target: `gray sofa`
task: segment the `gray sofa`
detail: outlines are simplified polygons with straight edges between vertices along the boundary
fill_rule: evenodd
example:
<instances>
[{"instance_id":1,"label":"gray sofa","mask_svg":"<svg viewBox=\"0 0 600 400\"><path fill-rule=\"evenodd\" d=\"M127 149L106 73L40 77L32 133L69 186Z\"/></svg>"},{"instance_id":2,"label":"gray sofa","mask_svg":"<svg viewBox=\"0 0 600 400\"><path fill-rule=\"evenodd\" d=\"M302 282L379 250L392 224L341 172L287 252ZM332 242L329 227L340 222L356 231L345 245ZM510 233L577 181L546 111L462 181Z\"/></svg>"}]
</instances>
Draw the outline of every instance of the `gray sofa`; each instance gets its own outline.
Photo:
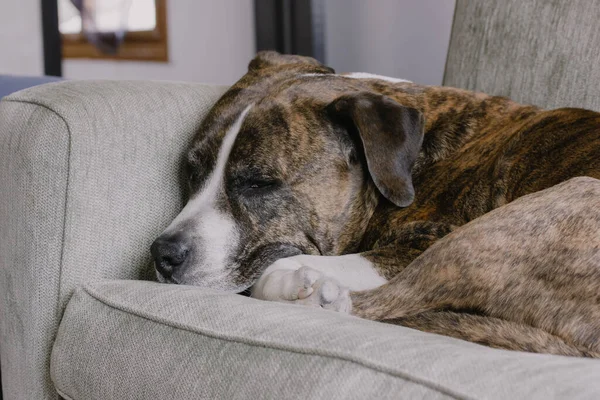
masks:
<instances>
[{"instance_id":1,"label":"gray sofa","mask_svg":"<svg viewBox=\"0 0 600 400\"><path fill-rule=\"evenodd\" d=\"M39 86L12 94L0 101L0 358L4 399L141 399L420 398L501 399L600 398L600 361L496 350L458 340L338 314L194 288L153 283L148 249L155 236L169 223L184 203L179 183L182 154L207 111L226 88L187 83L158 82L72 81ZM444 83L509 96L519 100L549 106L575 105L600 110L598 34L600 1L549 2L542 0L484 2L458 1Z\"/></svg>"}]
</instances>

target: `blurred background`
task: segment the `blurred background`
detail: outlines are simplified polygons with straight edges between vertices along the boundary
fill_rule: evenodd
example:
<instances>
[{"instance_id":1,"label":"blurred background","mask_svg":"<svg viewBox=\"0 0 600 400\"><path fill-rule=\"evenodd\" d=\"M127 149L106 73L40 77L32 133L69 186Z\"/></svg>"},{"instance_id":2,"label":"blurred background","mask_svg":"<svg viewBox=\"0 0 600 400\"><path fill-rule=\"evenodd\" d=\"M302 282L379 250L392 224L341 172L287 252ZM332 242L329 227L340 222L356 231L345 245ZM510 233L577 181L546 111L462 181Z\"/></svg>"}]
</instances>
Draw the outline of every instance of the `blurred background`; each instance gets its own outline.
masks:
<instances>
[{"instance_id":1,"label":"blurred background","mask_svg":"<svg viewBox=\"0 0 600 400\"><path fill-rule=\"evenodd\" d=\"M248 63L257 50L271 49L287 53L310 55L331 66L339 72L368 72L402 78L425 84L441 84L447 52L455 5L455 0L17 0L0 0L0 74L35 76L50 75L73 79L149 79L231 84L244 74Z\"/></svg>"}]
</instances>

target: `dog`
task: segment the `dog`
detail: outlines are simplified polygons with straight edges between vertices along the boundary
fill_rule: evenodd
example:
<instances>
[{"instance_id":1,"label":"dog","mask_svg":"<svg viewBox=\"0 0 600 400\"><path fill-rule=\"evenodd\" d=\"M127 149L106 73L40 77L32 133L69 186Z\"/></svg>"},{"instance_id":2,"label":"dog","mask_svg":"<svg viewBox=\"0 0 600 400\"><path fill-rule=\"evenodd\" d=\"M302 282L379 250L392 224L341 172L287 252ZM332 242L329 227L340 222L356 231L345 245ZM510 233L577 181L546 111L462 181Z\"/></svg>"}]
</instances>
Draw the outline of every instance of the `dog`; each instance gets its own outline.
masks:
<instances>
[{"instance_id":1,"label":"dog","mask_svg":"<svg viewBox=\"0 0 600 400\"><path fill-rule=\"evenodd\" d=\"M434 244L386 284L374 290L352 294L352 305L356 316L392 323L506 349L575 356L600 357L600 180L580 176L538 192L521 197L458 228Z\"/></svg>"},{"instance_id":2,"label":"dog","mask_svg":"<svg viewBox=\"0 0 600 400\"><path fill-rule=\"evenodd\" d=\"M453 88L418 85L408 81L367 74L341 74L311 58L262 51L249 63L248 72L220 98L205 118L187 154L185 165L190 198L181 212L150 247L159 282L188 284L237 293L250 291L255 298L315 306L381 321L389 321L497 347L562 354L595 356L600 350L597 329L593 340L589 338L590 326L581 328L587 338L555 328L565 321L558 317L541 315L544 304L516 296L510 304L459 285L462 275L436 267L417 281L421 297L411 297L402 277L419 267L425 271L430 267L415 259L450 232L524 196L547 189L580 175L600 179L600 112L570 108L549 111L516 103L508 99ZM582 272L552 265L526 275L523 268L495 262L493 267L512 277L553 284L573 281ZM502 281L493 272L476 274L467 282L502 294ZM519 239L495 248L508 255L518 246L526 246L532 238L518 234ZM587 300L599 307L600 278L594 263L593 292ZM482 329L490 332L504 327L512 333L508 342L505 335L481 335ZM580 287L565 288L567 302L576 302ZM597 250L600 239L591 235L589 245ZM555 306L558 299L544 298L548 305ZM415 307L401 306L404 300ZM586 322L591 314L580 316ZM528 233L539 233L531 226Z\"/></svg>"}]
</instances>

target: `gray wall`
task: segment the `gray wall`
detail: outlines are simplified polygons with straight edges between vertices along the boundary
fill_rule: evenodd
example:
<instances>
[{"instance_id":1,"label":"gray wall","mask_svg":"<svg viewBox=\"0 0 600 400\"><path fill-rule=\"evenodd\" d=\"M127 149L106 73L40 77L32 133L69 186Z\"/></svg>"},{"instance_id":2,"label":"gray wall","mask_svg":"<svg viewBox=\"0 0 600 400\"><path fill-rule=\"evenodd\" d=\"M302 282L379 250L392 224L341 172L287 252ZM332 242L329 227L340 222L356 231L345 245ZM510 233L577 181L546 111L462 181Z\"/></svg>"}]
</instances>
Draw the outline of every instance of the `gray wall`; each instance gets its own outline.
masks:
<instances>
[{"instance_id":1,"label":"gray wall","mask_svg":"<svg viewBox=\"0 0 600 400\"><path fill-rule=\"evenodd\" d=\"M455 4L455 0L325 0L325 47L326 62L338 72L366 72L406 79L423 84L440 85L442 81Z\"/></svg>"},{"instance_id":2,"label":"gray wall","mask_svg":"<svg viewBox=\"0 0 600 400\"><path fill-rule=\"evenodd\" d=\"M193 81L223 84L231 84L245 73L248 63L255 53L254 18L253 0L173 0L167 2L168 12L169 63L69 59L63 60L63 73L66 78L75 79L147 79ZM40 0L0 0L0 74L31 75L43 75L43 57Z\"/></svg>"},{"instance_id":3,"label":"gray wall","mask_svg":"<svg viewBox=\"0 0 600 400\"><path fill-rule=\"evenodd\" d=\"M41 14L41 2L37 0L0 0L0 74L43 75L43 56Z\"/></svg>"}]
</instances>

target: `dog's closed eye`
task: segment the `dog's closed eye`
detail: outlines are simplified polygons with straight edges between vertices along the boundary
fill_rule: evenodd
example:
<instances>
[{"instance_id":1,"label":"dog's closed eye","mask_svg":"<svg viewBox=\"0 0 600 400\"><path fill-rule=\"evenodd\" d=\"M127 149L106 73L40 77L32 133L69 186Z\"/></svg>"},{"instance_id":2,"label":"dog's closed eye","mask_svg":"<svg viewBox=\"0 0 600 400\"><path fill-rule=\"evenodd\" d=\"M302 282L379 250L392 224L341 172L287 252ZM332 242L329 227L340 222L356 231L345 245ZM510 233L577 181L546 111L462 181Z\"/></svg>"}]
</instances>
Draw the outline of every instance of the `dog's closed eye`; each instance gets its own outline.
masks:
<instances>
[{"instance_id":1,"label":"dog's closed eye","mask_svg":"<svg viewBox=\"0 0 600 400\"><path fill-rule=\"evenodd\" d=\"M229 190L240 195L248 197L261 196L271 193L281 186L281 182L271 177L260 174L250 174L248 175L239 175L229 181L228 186Z\"/></svg>"},{"instance_id":2,"label":"dog's closed eye","mask_svg":"<svg viewBox=\"0 0 600 400\"><path fill-rule=\"evenodd\" d=\"M279 187L279 182L275 180L271 179L251 179L242 181L238 184L238 188L243 194L250 195L262 195L267 193L273 191Z\"/></svg>"}]
</instances>

